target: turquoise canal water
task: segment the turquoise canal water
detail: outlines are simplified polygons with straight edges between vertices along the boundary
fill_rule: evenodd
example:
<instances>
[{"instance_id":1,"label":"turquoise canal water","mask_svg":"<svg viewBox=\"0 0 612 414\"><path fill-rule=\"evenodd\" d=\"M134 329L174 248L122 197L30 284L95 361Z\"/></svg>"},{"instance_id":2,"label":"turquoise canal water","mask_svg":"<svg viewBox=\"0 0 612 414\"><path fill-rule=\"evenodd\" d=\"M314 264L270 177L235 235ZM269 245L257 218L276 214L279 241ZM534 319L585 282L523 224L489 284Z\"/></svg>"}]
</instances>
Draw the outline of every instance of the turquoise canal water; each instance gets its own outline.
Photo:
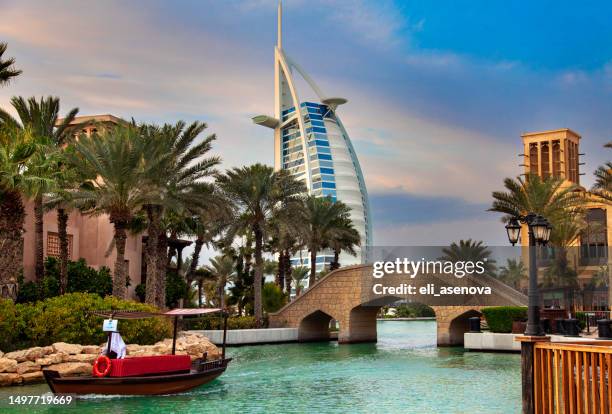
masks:
<instances>
[{"instance_id":1,"label":"turquoise canal water","mask_svg":"<svg viewBox=\"0 0 612 414\"><path fill-rule=\"evenodd\" d=\"M225 374L213 382L181 395L150 397L92 397L78 400L75 405L67 407L38 407L18 408L14 406L6 410L9 395L40 395L49 391L45 384L0 389L0 412L53 413L110 413L119 414L142 413L391 413L520 413L520 355L512 354L466 352L461 348L435 348L436 330L434 321L386 321L378 323L378 344L339 345L334 343L270 345L230 348L228 353L234 359Z\"/></svg>"}]
</instances>

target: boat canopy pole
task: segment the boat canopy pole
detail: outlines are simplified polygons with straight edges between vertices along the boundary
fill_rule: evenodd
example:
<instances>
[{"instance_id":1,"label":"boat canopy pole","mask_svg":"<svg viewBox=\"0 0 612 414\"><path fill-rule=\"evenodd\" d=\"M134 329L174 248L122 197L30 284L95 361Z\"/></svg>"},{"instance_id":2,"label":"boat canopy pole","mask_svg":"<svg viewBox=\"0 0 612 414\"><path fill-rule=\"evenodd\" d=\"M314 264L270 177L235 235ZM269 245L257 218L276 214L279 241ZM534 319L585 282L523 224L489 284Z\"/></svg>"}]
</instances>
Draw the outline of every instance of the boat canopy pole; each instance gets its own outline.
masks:
<instances>
[{"instance_id":1,"label":"boat canopy pole","mask_svg":"<svg viewBox=\"0 0 612 414\"><path fill-rule=\"evenodd\" d=\"M225 359L226 343L227 327L228 317L228 313L224 311L223 313L224 319L223 335L222 354L222 359Z\"/></svg>"},{"instance_id":2,"label":"boat canopy pole","mask_svg":"<svg viewBox=\"0 0 612 414\"><path fill-rule=\"evenodd\" d=\"M172 351L172 355L175 355L176 342L177 338L178 318L178 316L175 316L174 319L173 336Z\"/></svg>"},{"instance_id":3,"label":"boat canopy pole","mask_svg":"<svg viewBox=\"0 0 612 414\"><path fill-rule=\"evenodd\" d=\"M110 357L111 348L111 344L113 332L111 331L109 331L108 336L108 341L106 355L108 357ZM112 320L114 315L111 312L110 317L111 321Z\"/></svg>"}]
</instances>

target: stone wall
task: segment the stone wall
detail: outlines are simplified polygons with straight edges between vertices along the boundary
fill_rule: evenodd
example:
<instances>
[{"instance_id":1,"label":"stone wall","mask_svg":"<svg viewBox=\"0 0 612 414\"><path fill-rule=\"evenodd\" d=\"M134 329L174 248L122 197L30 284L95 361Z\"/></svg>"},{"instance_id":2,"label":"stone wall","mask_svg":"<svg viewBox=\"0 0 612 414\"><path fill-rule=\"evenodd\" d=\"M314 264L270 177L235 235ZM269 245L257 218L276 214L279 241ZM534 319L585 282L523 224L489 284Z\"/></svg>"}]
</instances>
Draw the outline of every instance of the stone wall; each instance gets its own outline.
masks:
<instances>
[{"instance_id":1,"label":"stone wall","mask_svg":"<svg viewBox=\"0 0 612 414\"><path fill-rule=\"evenodd\" d=\"M42 370L47 369L55 370L64 376L72 376L91 375L93 363L103 349L105 345L80 345L60 342L44 347L37 347L11 352L5 354L0 351L0 386L18 385L44 381ZM176 354L190 356L192 360L199 358L206 352L209 360L220 358L220 350L205 337L196 333L183 333L177 339ZM172 339L166 339L153 345L141 345L131 344L127 345L127 358L142 356L164 355L171 354L172 346Z\"/></svg>"}]
</instances>

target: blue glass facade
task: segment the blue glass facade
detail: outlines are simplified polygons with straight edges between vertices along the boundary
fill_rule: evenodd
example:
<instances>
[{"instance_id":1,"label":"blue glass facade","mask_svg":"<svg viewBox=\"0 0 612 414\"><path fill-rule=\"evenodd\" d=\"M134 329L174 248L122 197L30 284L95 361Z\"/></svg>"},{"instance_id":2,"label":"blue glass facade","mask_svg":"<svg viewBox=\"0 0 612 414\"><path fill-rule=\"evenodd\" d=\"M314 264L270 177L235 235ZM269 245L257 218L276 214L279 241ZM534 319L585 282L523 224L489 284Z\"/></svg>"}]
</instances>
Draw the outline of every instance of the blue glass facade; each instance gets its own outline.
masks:
<instances>
[{"instance_id":1,"label":"blue glass facade","mask_svg":"<svg viewBox=\"0 0 612 414\"><path fill-rule=\"evenodd\" d=\"M324 119L334 119L334 114L326 105L310 102L303 102L300 106L300 112L304 125L308 150L304 152L303 143L296 114L295 106L282 111L283 122L291 120L281 129L282 145L282 168L289 170L293 174L300 176L306 173L304 155L308 155L312 181L311 190L314 195L323 196L330 196L333 200L337 199L334 163L325 125Z\"/></svg>"}]
</instances>

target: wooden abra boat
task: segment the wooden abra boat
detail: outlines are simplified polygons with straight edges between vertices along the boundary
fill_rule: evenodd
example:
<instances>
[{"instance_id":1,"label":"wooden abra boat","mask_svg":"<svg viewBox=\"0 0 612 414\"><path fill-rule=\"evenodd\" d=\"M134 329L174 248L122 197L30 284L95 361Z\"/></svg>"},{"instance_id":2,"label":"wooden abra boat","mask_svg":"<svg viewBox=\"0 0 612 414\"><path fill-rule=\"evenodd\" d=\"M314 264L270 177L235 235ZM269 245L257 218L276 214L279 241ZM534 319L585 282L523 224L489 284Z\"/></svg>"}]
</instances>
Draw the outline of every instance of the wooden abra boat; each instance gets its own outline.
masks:
<instances>
[{"instance_id":1,"label":"wooden abra boat","mask_svg":"<svg viewBox=\"0 0 612 414\"><path fill-rule=\"evenodd\" d=\"M180 393L212 381L221 375L226 369L232 358L225 358L226 337L227 329L227 315L222 309L176 309L159 314L130 311L97 311L93 314L112 319L133 319L157 316L174 317L174 327L172 355L166 355L117 359L111 359L109 364L105 368L102 373L96 370L98 376L62 377L57 371L49 370L43 370L44 377L53 393L68 394L142 395L151 395ZM186 355L175 355L177 332L177 321L179 316L188 315L197 315L222 311L224 318L224 326L222 355L220 359L206 362L206 355L192 363L190 357ZM109 332L107 355L110 354L110 346L113 332ZM106 357L100 357L103 363Z\"/></svg>"}]
</instances>

